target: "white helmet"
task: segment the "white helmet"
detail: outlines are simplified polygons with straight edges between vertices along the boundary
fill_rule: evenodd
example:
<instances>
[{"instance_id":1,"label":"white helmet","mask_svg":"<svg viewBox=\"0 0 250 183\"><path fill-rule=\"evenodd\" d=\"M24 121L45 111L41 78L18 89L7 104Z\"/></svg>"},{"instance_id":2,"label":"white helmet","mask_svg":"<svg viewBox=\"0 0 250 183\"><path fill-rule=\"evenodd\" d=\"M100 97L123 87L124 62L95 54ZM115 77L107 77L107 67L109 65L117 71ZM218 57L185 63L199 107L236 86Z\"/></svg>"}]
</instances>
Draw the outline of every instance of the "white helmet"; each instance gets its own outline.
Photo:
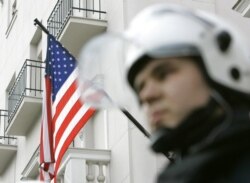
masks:
<instances>
[{"instance_id":1,"label":"white helmet","mask_svg":"<svg viewBox=\"0 0 250 183\"><path fill-rule=\"evenodd\" d=\"M135 76L142 66L145 60L142 59L145 55L154 58L178 57L185 56L198 56L202 58L205 71L209 79L216 84L241 93L249 95L250 93L250 64L247 52L247 47L237 31L223 21L207 13L197 11L193 11L179 6L163 4L148 7L136 16L125 33L125 35L129 40L133 40L134 46L128 49L128 57L126 60L127 76L130 83L132 85Z\"/></svg>"}]
</instances>

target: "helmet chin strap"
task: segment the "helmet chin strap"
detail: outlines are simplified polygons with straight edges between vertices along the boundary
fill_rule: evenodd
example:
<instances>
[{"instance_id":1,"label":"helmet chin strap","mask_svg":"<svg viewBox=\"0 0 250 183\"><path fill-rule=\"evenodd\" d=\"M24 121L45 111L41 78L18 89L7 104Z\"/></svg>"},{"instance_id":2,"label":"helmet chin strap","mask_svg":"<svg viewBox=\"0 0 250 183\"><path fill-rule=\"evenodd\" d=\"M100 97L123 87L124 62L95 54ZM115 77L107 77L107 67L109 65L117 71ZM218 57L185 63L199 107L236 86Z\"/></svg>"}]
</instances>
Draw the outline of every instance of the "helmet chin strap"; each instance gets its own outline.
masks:
<instances>
[{"instance_id":1,"label":"helmet chin strap","mask_svg":"<svg viewBox=\"0 0 250 183\"><path fill-rule=\"evenodd\" d=\"M218 91L213 89L211 92L211 98L213 98L222 108L225 112L227 117L228 117L228 119L232 120L233 116L233 111L231 106L230 105L222 96Z\"/></svg>"},{"instance_id":2,"label":"helmet chin strap","mask_svg":"<svg viewBox=\"0 0 250 183\"><path fill-rule=\"evenodd\" d=\"M233 110L229 104L216 90L212 90L210 99L208 103L203 107L201 107L193 111L179 126L174 129L164 128L159 129L151 135L151 147L155 152L167 154L170 151L174 151L178 149L187 148L198 141L200 138L204 138L206 143L212 142L220 133L222 131L229 126L232 121L233 117ZM192 137L189 132L195 133ZM215 113L220 110L218 115Z\"/></svg>"},{"instance_id":3,"label":"helmet chin strap","mask_svg":"<svg viewBox=\"0 0 250 183\"><path fill-rule=\"evenodd\" d=\"M225 115L225 119L224 120L225 122L220 123L220 125L212 131L210 135L206 138L206 141L209 142L213 141L220 133L230 126L230 125L233 121L233 110L229 103L225 100L219 92L215 90L212 90L211 95L211 96L221 107L224 111Z\"/></svg>"}]
</instances>

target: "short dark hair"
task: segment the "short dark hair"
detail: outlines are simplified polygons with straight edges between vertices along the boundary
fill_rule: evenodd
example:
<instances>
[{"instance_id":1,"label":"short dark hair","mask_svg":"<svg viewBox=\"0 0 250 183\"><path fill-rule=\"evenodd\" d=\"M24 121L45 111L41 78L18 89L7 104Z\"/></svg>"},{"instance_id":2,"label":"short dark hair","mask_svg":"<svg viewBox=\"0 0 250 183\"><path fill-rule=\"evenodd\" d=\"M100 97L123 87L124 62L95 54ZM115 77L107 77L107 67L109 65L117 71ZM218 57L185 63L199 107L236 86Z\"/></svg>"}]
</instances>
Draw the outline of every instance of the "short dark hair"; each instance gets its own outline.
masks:
<instances>
[{"instance_id":1,"label":"short dark hair","mask_svg":"<svg viewBox=\"0 0 250 183\"><path fill-rule=\"evenodd\" d=\"M127 76L128 80L129 83L132 88L134 89L134 81L137 74L147 65L153 60L153 58L145 54L146 55L141 56L134 64L129 71Z\"/></svg>"},{"instance_id":2,"label":"short dark hair","mask_svg":"<svg viewBox=\"0 0 250 183\"><path fill-rule=\"evenodd\" d=\"M210 77L209 76L208 72L204 64L203 58L200 56L185 56L186 58L190 58L200 69L203 76L208 85L222 95L223 98L230 104L232 108L241 106L244 107L250 108L250 96L247 94L237 91L233 89L220 84L215 81ZM128 81L132 88L134 89L134 81L137 74L147 65L155 59L145 54L139 58L131 68L128 73L127 78L128 76Z\"/></svg>"}]
</instances>

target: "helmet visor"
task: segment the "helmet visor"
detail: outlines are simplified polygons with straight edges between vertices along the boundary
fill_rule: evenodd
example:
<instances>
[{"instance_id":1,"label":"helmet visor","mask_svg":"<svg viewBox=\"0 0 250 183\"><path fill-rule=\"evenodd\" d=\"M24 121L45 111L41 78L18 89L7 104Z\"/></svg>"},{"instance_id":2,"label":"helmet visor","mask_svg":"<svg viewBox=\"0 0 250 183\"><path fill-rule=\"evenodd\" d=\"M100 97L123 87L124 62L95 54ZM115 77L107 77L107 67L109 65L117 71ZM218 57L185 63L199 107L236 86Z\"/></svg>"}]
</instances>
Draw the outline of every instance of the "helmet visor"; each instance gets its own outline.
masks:
<instances>
[{"instance_id":1,"label":"helmet visor","mask_svg":"<svg viewBox=\"0 0 250 183\"><path fill-rule=\"evenodd\" d=\"M79 79L79 83L81 90L81 96L83 101L88 103L97 108L104 107L108 107L116 105L126 105L127 101L127 98L131 97L131 88L130 90L127 84L128 80L131 86L136 75L145 64L147 62L143 59L144 55L151 59L163 58L170 57L194 56L199 54L198 50L193 46L185 44L166 45L165 43L155 45L143 40L131 39L124 34L116 34L106 33L96 37L86 44L81 51L79 59L79 71L80 75Z\"/></svg>"},{"instance_id":2,"label":"helmet visor","mask_svg":"<svg viewBox=\"0 0 250 183\"><path fill-rule=\"evenodd\" d=\"M118 105L121 106L127 105L127 99L132 96L127 96L131 93L126 83L125 72L125 56L125 47L127 47L128 42L121 35L117 34L107 34L107 33L96 37L86 44L81 51L79 57L79 61L78 65L79 71L79 77L78 82L80 87L81 93L81 99L86 103L96 108L108 108L113 107Z\"/></svg>"}]
</instances>

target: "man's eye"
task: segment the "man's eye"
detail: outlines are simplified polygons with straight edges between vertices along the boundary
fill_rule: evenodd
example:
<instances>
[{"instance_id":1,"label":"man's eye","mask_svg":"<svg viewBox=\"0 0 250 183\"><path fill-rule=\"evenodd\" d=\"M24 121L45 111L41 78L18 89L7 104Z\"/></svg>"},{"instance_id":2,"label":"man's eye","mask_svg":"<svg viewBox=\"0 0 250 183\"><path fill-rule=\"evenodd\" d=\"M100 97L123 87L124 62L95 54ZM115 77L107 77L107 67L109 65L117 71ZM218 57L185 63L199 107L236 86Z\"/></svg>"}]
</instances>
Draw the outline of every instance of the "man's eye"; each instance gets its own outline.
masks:
<instances>
[{"instance_id":1,"label":"man's eye","mask_svg":"<svg viewBox=\"0 0 250 183\"><path fill-rule=\"evenodd\" d=\"M141 83L141 84L135 87L136 92L139 94L142 90L143 89L145 84L143 83Z\"/></svg>"},{"instance_id":2,"label":"man's eye","mask_svg":"<svg viewBox=\"0 0 250 183\"><path fill-rule=\"evenodd\" d=\"M160 67L162 68L157 68L159 69L155 70L154 75L155 79L159 80L160 81L166 79L166 77L167 77L175 70L172 68Z\"/></svg>"}]
</instances>

